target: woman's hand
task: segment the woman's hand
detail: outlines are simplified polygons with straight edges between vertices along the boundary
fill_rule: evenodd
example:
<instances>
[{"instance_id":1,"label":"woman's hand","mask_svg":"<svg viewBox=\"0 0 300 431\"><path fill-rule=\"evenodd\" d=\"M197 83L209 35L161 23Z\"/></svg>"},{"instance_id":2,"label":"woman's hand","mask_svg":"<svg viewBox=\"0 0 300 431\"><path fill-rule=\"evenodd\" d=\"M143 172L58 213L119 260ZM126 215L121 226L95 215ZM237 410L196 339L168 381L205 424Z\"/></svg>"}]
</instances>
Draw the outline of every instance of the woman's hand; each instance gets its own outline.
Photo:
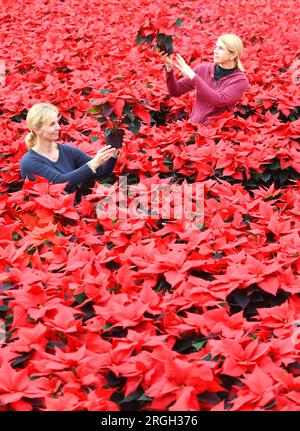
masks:
<instances>
[{"instance_id":1,"label":"woman's hand","mask_svg":"<svg viewBox=\"0 0 300 431\"><path fill-rule=\"evenodd\" d=\"M106 145L106 146L99 150L95 156L91 161L90 159L90 163L94 170L95 170L104 163L110 158L115 155L116 155L118 150L116 148L109 146L111 145Z\"/></svg>"},{"instance_id":2,"label":"woman's hand","mask_svg":"<svg viewBox=\"0 0 300 431\"><path fill-rule=\"evenodd\" d=\"M193 79L196 74L195 73L191 68L179 54L177 54L176 57L174 64L180 71L182 75L188 77L188 78Z\"/></svg>"},{"instance_id":3,"label":"woman's hand","mask_svg":"<svg viewBox=\"0 0 300 431\"><path fill-rule=\"evenodd\" d=\"M173 62L172 55L168 55L167 53L163 52L158 49L157 50L157 51L159 55L162 59L168 71L170 71L171 70L173 66Z\"/></svg>"}]
</instances>

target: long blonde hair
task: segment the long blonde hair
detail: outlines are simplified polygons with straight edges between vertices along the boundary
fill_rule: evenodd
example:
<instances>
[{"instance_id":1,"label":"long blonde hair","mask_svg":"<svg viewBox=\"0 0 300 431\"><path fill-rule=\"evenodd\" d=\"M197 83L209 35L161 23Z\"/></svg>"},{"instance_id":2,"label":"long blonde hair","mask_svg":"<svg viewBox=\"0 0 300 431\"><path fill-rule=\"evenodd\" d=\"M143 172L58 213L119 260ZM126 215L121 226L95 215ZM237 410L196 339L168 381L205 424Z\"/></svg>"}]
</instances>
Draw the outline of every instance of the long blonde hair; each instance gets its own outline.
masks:
<instances>
[{"instance_id":1,"label":"long blonde hair","mask_svg":"<svg viewBox=\"0 0 300 431\"><path fill-rule=\"evenodd\" d=\"M26 146L30 149L36 144L37 140L37 135L33 129L36 128L40 129L45 123L47 119L51 118L54 114L58 115L58 111L57 107L49 103L37 103L32 106L29 110L27 114L26 119L27 126L30 131L31 132L26 135L25 140Z\"/></svg>"},{"instance_id":2,"label":"long blonde hair","mask_svg":"<svg viewBox=\"0 0 300 431\"><path fill-rule=\"evenodd\" d=\"M238 67L241 71L245 72L245 70L242 63L240 60L241 56L242 58L243 50L243 45L242 41L237 35L233 34L224 34L219 37L219 38L225 45L228 50L232 53L236 54L235 63L236 61L236 67Z\"/></svg>"}]
</instances>

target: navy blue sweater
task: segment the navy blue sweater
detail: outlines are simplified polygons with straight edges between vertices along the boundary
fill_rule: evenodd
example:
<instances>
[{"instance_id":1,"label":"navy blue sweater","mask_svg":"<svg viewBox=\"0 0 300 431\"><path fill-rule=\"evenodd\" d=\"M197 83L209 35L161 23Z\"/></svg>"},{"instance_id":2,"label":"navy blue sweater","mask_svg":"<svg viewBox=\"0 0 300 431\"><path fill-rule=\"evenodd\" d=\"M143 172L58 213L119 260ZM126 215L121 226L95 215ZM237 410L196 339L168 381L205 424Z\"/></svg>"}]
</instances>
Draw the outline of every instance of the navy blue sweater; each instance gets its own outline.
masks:
<instances>
[{"instance_id":1,"label":"navy blue sweater","mask_svg":"<svg viewBox=\"0 0 300 431\"><path fill-rule=\"evenodd\" d=\"M86 163L92 159L92 158L80 149L67 144L63 144L57 143L59 152L59 159L55 162L39 154L31 149L23 156L20 162L21 170L21 175L24 180L27 176L30 180L34 181L34 174L47 179L52 183L61 183L68 182L65 189L69 193L76 191L76 186L90 179L98 179L109 176L112 173L117 161L117 158L112 157L99 167L98 168L95 175Z\"/></svg>"}]
</instances>

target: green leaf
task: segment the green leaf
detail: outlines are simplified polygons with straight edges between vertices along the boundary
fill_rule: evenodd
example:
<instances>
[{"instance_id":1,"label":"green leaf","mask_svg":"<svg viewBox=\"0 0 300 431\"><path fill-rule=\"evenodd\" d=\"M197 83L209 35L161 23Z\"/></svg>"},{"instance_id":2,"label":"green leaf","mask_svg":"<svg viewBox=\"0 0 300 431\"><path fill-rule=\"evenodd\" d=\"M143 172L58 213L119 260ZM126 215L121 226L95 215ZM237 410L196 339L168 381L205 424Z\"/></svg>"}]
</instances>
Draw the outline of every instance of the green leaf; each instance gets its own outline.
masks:
<instances>
[{"instance_id":1,"label":"green leaf","mask_svg":"<svg viewBox=\"0 0 300 431\"><path fill-rule=\"evenodd\" d=\"M82 318L83 323L84 322L89 319L95 316L95 311L93 307L93 304L95 303L90 302L81 307L80 310L85 313L85 316L78 316L78 318Z\"/></svg>"},{"instance_id":2,"label":"green leaf","mask_svg":"<svg viewBox=\"0 0 300 431\"><path fill-rule=\"evenodd\" d=\"M96 113L101 112L102 106L103 105L94 105L93 107L89 109L89 112L92 113Z\"/></svg>"},{"instance_id":3,"label":"green leaf","mask_svg":"<svg viewBox=\"0 0 300 431\"><path fill-rule=\"evenodd\" d=\"M137 400L138 401L143 401L147 402L152 400L152 398L150 398L145 394L141 395Z\"/></svg>"},{"instance_id":4,"label":"green leaf","mask_svg":"<svg viewBox=\"0 0 300 431\"><path fill-rule=\"evenodd\" d=\"M104 231L103 226L99 223L96 224L96 229L97 233L101 234L102 236L104 233Z\"/></svg>"},{"instance_id":5,"label":"green leaf","mask_svg":"<svg viewBox=\"0 0 300 431\"><path fill-rule=\"evenodd\" d=\"M198 351L203 347L204 347L207 342L206 340L204 341L192 343L192 346Z\"/></svg>"},{"instance_id":6,"label":"green leaf","mask_svg":"<svg viewBox=\"0 0 300 431\"><path fill-rule=\"evenodd\" d=\"M186 143L186 145L190 145L195 143L195 138L194 134L191 134L189 139Z\"/></svg>"},{"instance_id":7,"label":"green leaf","mask_svg":"<svg viewBox=\"0 0 300 431\"><path fill-rule=\"evenodd\" d=\"M112 93L113 91L114 90L107 89L103 88L105 89L101 89L99 93L102 95L106 94L107 93Z\"/></svg>"},{"instance_id":8,"label":"green leaf","mask_svg":"<svg viewBox=\"0 0 300 431\"><path fill-rule=\"evenodd\" d=\"M270 166L269 164L269 169L272 170L277 170L281 168L280 160L276 159L275 159L273 163Z\"/></svg>"},{"instance_id":9,"label":"green leaf","mask_svg":"<svg viewBox=\"0 0 300 431\"><path fill-rule=\"evenodd\" d=\"M265 182L266 182L271 178L271 174L269 173L264 173L261 177L261 179Z\"/></svg>"},{"instance_id":10,"label":"green leaf","mask_svg":"<svg viewBox=\"0 0 300 431\"><path fill-rule=\"evenodd\" d=\"M46 350L47 349L54 349L54 347L58 347L59 349L63 349L65 347L65 343L64 343L60 341L49 341L47 344Z\"/></svg>"},{"instance_id":11,"label":"green leaf","mask_svg":"<svg viewBox=\"0 0 300 431\"><path fill-rule=\"evenodd\" d=\"M225 255L222 251L221 253L217 251L216 251L213 256L214 259L220 259L224 257Z\"/></svg>"},{"instance_id":12,"label":"green leaf","mask_svg":"<svg viewBox=\"0 0 300 431\"><path fill-rule=\"evenodd\" d=\"M143 43L148 43L146 44L150 45L153 39L153 35L150 35L146 36L146 37L141 35L140 31L139 30L136 39L136 45L138 46L142 44Z\"/></svg>"},{"instance_id":13,"label":"green leaf","mask_svg":"<svg viewBox=\"0 0 300 431\"><path fill-rule=\"evenodd\" d=\"M144 395L144 390L143 392L142 388L138 388L137 390L131 393L127 396L121 401L120 400L119 404L123 404L131 402L136 400L140 397Z\"/></svg>"},{"instance_id":14,"label":"green leaf","mask_svg":"<svg viewBox=\"0 0 300 431\"><path fill-rule=\"evenodd\" d=\"M181 18L178 18L174 24L174 25L178 27L182 27L183 21Z\"/></svg>"},{"instance_id":15,"label":"green leaf","mask_svg":"<svg viewBox=\"0 0 300 431\"><path fill-rule=\"evenodd\" d=\"M212 361L212 357L211 353L209 353L203 358L202 359L202 360L211 361Z\"/></svg>"},{"instance_id":16,"label":"green leaf","mask_svg":"<svg viewBox=\"0 0 300 431\"><path fill-rule=\"evenodd\" d=\"M288 173L285 171L281 171L278 176L279 179L282 185L288 178Z\"/></svg>"},{"instance_id":17,"label":"green leaf","mask_svg":"<svg viewBox=\"0 0 300 431\"><path fill-rule=\"evenodd\" d=\"M33 381L40 378L40 376L36 375L38 376L32 375L30 377L29 375L29 380L32 381Z\"/></svg>"},{"instance_id":18,"label":"green leaf","mask_svg":"<svg viewBox=\"0 0 300 431\"><path fill-rule=\"evenodd\" d=\"M84 302L87 298L86 293L84 292L80 292L82 293L72 295L75 297L77 304L80 304Z\"/></svg>"},{"instance_id":19,"label":"green leaf","mask_svg":"<svg viewBox=\"0 0 300 431\"><path fill-rule=\"evenodd\" d=\"M135 135L133 136L137 136L138 133L140 129L141 125L140 121L136 118L129 126L129 130Z\"/></svg>"},{"instance_id":20,"label":"green leaf","mask_svg":"<svg viewBox=\"0 0 300 431\"><path fill-rule=\"evenodd\" d=\"M15 368L19 366L28 359L32 356L33 351L28 352L30 353L26 353L19 356L14 359L12 363L12 367Z\"/></svg>"},{"instance_id":21,"label":"green leaf","mask_svg":"<svg viewBox=\"0 0 300 431\"><path fill-rule=\"evenodd\" d=\"M136 117L132 111L133 107L132 104L130 104L126 102L123 111L126 116L124 122L128 124L130 123L128 122L134 121Z\"/></svg>"},{"instance_id":22,"label":"green leaf","mask_svg":"<svg viewBox=\"0 0 300 431\"><path fill-rule=\"evenodd\" d=\"M102 117L98 117L97 116L96 121L100 123L105 123L107 121L106 118Z\"/></svg>"},{"instance_id":23,"label":"green leaf","mask_svg":"<svg viewBox=\"0 0 300 431\"><path fill-rule=\"evenodd\" d=\"M271 195L265 198L264 199L265 202L272 200L274 200L280 198L280 197L282 194L283 193L279 193L276 195Z\"/></svg>"},{"instance_id":24,"label":"green leaf","mask_svg":"<svg viewBox=\"0 0 300 431\"><path fill-rule=\"evenodd\" d=\"M22 238L20 234L16 232L15 231L12 235L12 239L15 241L18 241Z\"/></svg>"}]
</instances>

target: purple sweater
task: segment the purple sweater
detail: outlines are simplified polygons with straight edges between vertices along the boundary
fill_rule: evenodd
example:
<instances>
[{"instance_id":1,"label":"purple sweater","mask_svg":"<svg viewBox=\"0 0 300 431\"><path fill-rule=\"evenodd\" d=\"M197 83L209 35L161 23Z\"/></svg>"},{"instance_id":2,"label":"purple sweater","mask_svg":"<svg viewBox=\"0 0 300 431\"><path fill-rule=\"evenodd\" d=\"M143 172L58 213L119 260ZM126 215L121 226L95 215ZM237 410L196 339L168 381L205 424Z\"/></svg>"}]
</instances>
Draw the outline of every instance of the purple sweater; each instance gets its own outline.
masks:
<instances>
[{"instance_id":1,"label":"purple sweater","mask_svg":"<svg viewBox=\"0 0 300 431\"><path fill-rule=\"evenodd\" d=\"M243 94L249 86L249 82L244 72L238 69L229 75L222 78L216 81L214 78L215 63L210 63L206 62L201 64L193 69L196 75L192 80L186 77L176 80L173 70L169 72L166 71L166 82L170 96L179 96L191 90L196 89L196 101L188 121L191 123L202 124L207 126L211 121L210 117L219 115L226 110L232 111L237 101L241 98Z\"/></svg>"}]
</instances>

